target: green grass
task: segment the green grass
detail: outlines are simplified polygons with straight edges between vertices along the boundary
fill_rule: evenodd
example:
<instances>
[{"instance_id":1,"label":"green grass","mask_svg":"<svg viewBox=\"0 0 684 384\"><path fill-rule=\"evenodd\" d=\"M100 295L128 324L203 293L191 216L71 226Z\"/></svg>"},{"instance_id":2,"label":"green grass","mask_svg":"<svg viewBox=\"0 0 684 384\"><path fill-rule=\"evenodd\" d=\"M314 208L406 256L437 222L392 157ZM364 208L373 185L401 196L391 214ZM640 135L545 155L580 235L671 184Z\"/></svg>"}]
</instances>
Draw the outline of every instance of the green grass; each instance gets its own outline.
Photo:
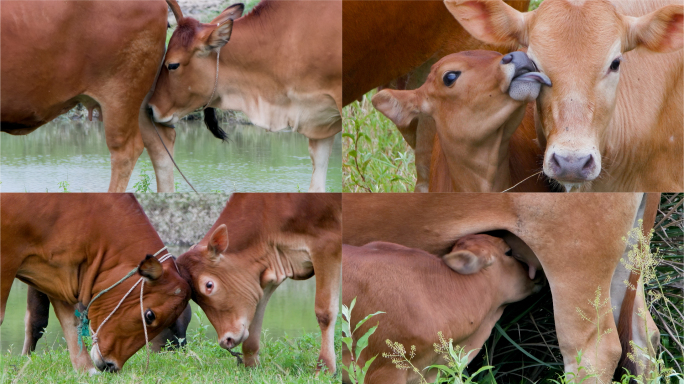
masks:
<instances>
[{"instance_id":1,"label":"green grass","mask_svg":"<svg viewBox=\"0 0 684 384\"><path fill-rule=\"evenodd\" d=\"M2 374L2 383L16 382L21 383L167 383L260 383L266 384L287 383L316 383L331 384L341 382L340 374L332 375L324 371L318 378L314 377L316 362L320 348L320 332L307 333L299 337L284 336L277 338L269 336L266 330L262 335L260 356L261 366L254 368L247 368L236 365L236 359L218 345L215 339L208 338L205 334L206 329L211 326L203 315L203 320L198 320L203 324L196 333L188 335L188 345L182 350L150 354L149 369L145 373L146 357L145 349L140 350L128 360L119 374L103 374L91 377L87 374L79 373L72 368L67 350L61 347L35 354L30 358L11 354L6 352L1 355ZM336 330L336 347L338 372L341 368L341 320L338 319Z\"/></svg>"},{"instance_id":2,"label":"green grass","mask_svg":"<svg viewBox=\"0 0 684 384\"><path fill-rule=\"evenodd\" d=\"M373 107L370 100L375 90L365 95L360 102L356 101L343 109L343 156L342 161L343 183L343 192L412 192L415 186L416 178L414 159L414 152L405 141L394 124Z\"/></svg>"}]
</instances>

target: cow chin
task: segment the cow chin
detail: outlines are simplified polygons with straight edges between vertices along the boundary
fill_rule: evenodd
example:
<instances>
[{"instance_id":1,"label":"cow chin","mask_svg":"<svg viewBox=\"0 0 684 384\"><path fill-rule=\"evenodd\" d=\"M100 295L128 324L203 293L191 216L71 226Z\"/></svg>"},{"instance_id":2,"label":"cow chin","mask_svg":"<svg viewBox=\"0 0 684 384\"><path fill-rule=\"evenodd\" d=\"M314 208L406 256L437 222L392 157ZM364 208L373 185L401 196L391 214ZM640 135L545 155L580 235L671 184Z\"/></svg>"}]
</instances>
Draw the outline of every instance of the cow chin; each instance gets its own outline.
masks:
<instances>
[{"instance_id":1,"label":"cow chin","mask_svg":"<svg viewBox=\"0 0 684 384\"><path fill-rule=\"evenodd\" d=\"M112 373L118 372L121 368L119 364L112 360L104 358L100 352L98 343L91 348L90 355L94 365L98 369L103 372L114 372Z\"/></svg>"},{"instance_id":2,"label":"cow chin","mask_svg":"<svg viewBox=\"0 0 684 384\"><path fill-rule=\"evenodd\" d=\"M179 119L176 115L177 114L171 114L170 116L162 117L161 118L159 110L154 106L155 105L149 104L149 105L149 106L151 110L151 114L153 121L165 125L170 126L175 124L178 123Z\"/></svg>"}]
</instances>

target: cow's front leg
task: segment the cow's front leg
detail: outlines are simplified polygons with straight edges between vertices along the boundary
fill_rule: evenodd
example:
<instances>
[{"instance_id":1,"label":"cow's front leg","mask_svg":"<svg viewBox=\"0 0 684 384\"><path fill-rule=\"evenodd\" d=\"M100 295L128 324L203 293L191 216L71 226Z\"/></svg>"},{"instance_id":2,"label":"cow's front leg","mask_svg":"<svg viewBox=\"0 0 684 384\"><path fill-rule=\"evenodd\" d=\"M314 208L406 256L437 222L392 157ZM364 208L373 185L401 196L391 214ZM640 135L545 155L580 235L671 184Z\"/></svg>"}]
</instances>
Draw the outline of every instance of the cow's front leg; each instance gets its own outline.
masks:
<instances>
[{"instance_id":1,"label":"cow's front leg","mask_svg":"<svg viewBox=\"0 0 684 384\"><path fill-rule=\"evenodd\" d=\"M48 296L29 285L27 295L27 306L25 318L25 339L22 354L27 356L36 349L37 342L42 336L48 324L50 303Z\"/></svg>"},{"instance_id":2,"label":"cow's front leg","mask_svg":"<svg viewBox=\"0 0 684 384\"><path fill-rule=\"evenodd\" d=\"M138 123L138 115L139 105L121 105L116 100L109 103L102 103L106 141L110 152L111 164L111 178L108 192L125 192L134 167L143 150L143 143Z\"/></svg>"},{"instance_id":3,"label":"cow's front leg","mask_svg":"<svg viewBox=\"0 0 684 384\"><path fill-rule=\"evenodd\" d=\"M309 188L309 192L325 192L327 171L330 156L332 152L335 136L333 136L323 139L309 139L309 152L312 162L313 170L311 183Z\"/></svg>"},{"instance_id":4,"label":"cow's front leg","mask_svg":"<svg viewBox=\"0 0 684 384\"><path fill-rule=\"evenodd\" d=\"M317 257L312 258L316 281L315 312L322 335L321 344L321 349L318 360L317 375L324 366L333 374L336 370L336 356L334 348L334 330L339 308L340 285L341 279L341 243L339 238L322 239L323 247L318 252Z\"/></svg>"},{"instance_id":5,"label":"cow's front leg","mask_svg":"<svg viewBox=\"0 0 684 384\"><path fill-rule=\"evenodd\" d=\"M74 369L91 373L98 373L92 362L85 344L82 342L82 349L78 344L79 338L83 342L80 335L78 335L77 328L79 320L74 313L74 305L55 299L51 298L50 301L53 305L54 311L61 325L69 352L71 361Z\"/></svg>"},{"instance_id":6,"label":"cow's front leg","mask_svg":"<svg viewBox=\"0 0 684 384\"><path fill-rule=\"evenodd\" d=\"M259 302L253 319L249 327L249 336L242 344L242 350L244 357L244 364L248 367L252 367L259 364L258 352L260 347L260 334L262 329L264 313L269 300L278 285L271 284L264 288L264 294Z\"/></svg>"},{"instance_id":7,"label":"cow's front leg","mask_svg":"<svg viewBox=\"0 0 684 384\"><path fill-rule=\"evenodd\" d=\"M145 110L141 109L139 115L139 124L144 145L151 160L155 173L157 185L157 192L174 192L174 166L171 157L174 153L174 146L176 135L176 129L156 124L156 129ZM160 135L163 140L163 144L160 139ZM169 152L164 148L164 144Z\"/></svg>"}]
</instances>

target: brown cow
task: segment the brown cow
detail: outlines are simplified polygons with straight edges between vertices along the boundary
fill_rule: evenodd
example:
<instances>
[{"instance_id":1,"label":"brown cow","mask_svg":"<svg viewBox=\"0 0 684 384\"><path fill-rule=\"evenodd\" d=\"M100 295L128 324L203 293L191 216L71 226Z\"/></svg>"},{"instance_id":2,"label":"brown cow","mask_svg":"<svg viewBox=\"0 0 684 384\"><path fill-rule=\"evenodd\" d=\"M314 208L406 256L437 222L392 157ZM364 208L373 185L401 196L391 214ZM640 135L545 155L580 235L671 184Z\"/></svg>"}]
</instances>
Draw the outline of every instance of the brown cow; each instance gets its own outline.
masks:
<instances>
[{"instance_id":1,"label":"brown cow","mask_svg":"<svg viewBox=\"0 0 684 384\"><path fill-rule=\"evenodd\" d=\"M22 354L27 356L34 352L38 342L44 333L49 321L49 311L50 301L48 296L29 285L27 292L27 303L26 314L24 319L25 327L25 336ZM187 328L192 318L192 313L190 305L187 305L185 309L179 317L171 325L150 341L150 347L152 351L159 352L164 347L168 345L173 348L179 348L183 347L187 344L186 335ZM80 304L75 305L80 312L86 308Z\"/></svg>"},{"instance_id":2,"label":"brown cow","mask_svg":"<svg viewBox=\"0 0 684 384\"><path fill-rule=\"evenodd\" d=\"M518 44L528 47L528 54L541 71L548 75L555 86L543 89L537 101L537 130L540 143L545 150L544 167L545 174L565 185L567 190L597 191L684 191L684 55L681 49L684 44L683 30L684 8L680 0L602 0L594 1L572 0L545 0L535 12L523 14L500 1L485 1L445 0L446 6L469 32L481 40L493 44Z\"/></svg>"},{"instance_id":3,"label":"brown cow","mask_svg":"<svg viewBox=\"0 0 684 384\"><path fill-rule=\"evenodd\" d=\"M488 338L495 324L500 318L506 305L523 299L534 292L535 286L523 265L508 255L510 248L501 238L481 234L467 236L458 240L451 252L441 259L424 251L390 243L374 242L361 247L343 245L343 303L349 306L353 298L357 298L350 323L356 325L360 320L377 311L386 312L377 318L379 325L375 333L368 340L368 346L358 358L357 363L363 367L369 357L378 356L367 372L365 382L376 384L398 384L418 381L419 376L411 370L398 370L390 359L380 357L381 353L391 352L384 340L389 340L417 348L411 363L420 369L435 364L445 364L444 360L434 349L433 344L438 341L438 332L442 332L445 339L454 339L454 344L465 348L465 352L480 349ZM354 341L376 324L368 321L354 333ZM424 375L427 382L434 382L437 371L431 370ZM349 365L350 359L349 350L343 349L343 363ZM476 353L470 355L469 362L475 357ZM345 375L342 382L349 382Z\"/></svg>"},{"instance_id":4,"label":"brown cow","mask_svg":"<svg viewBox=\"0 0 684 384\"><path fill-rule=\"evenodd\" d=\"M426 82L420 88L410 91L383 90L372 98L374 106L396 124L400 130L408 128L416 117L427 116L435 121L438 150L433 150L431 163L436 163L444 155L447 170L430 168L431 192L445 192L444 187L439 179L442 173L448 172L451 183L449 190L457 192L482 192L503 191L536 172L536 153L524 158L528 164L516 164L511 161L509 146L513 135L526 114L526 105L537 97L542 84L552 86L546 76L537 72L525 53L517 51L503 56L499 52L487 51L466 51L446 56L434 65ZM533 178L524 186L534 191L548 191L549 187L543 178ZM518 180L512 180L511 171L514 167L528 173ZM527 114L528 126L533 115ZM514 159L523 159L522 155ZM433 165L442 168L438 163Z\"/></svg>"},{"instance_id":5,"label":"brown cow","mask_svg":"<svg viewBox=\"0 0 684 384\"><path fill-rule=\"evenodd\" d=\"M259 341L265 308L272 293L287 278L302 280L316 276L315 314L322 332L322 339L318 370L324 366L331 372L335 372L334 330L339 304L339 290L341 274L341 194L236 194L232 195L221 215L202 241L178 258L179 266L190 274L193 282L193 300L199 304L216 330L222 347L230 350L241 343L247 367L258 364Z\"/></svg>"},{"instance_id":6,"label":"brown cow","mask_svg":"<svg viewBox=\"0 0 684 384\"><path fill-rule=\"evenodd\" d=\"M173 192L173 165L142 108L144 99L152 86L164 53L168 9L165 1L157 0L136 2L102 1L3 1L1 13L2 86L0 90L1 131L16 135L27 134L69 110L80 102L88 108L91 115L94 108L99 109L105 125L106 143L110 151L112 168L108 192L124 192L127 186L134 166L143 149L143 142L148 151L157 175L158 192ZM165 127L159 127L161 134L172 150L175 130Z\"/></svg>"},{"instance_id":7,"label":"brown cow","mask_svg":"<svg viewBox=\"0 0 684 384\"><path fill-rule=\"evenodd\" d=\"M314 167L309 192L324 192L327 169L335 134L341 131L342 65L342 34L341 1L283 1L263 0L246 16L233 21L242 14L243 4L236 4L228 8L208 24L203 24L194 19L182 16L181 10L174 11L178 22L178 27L171 38L164 65L149 105L155 121L166 124L173 123L199 107L205 106L243 111L254 124L273 131L279 131L289 127L309 138L309 153ZM220 130L214 120L214 128Z\"/></svg>"},{"instance_id":8,"label":"brown cow","mask_svg":"<svg viewBox=\"0 0 684 384\"><path fill-rule=\"evenodd\" d=\"M629 277L629 272L618 262L626 248L622 239L643 217L646 229L652 227L659 200L659 194L614 193L610 194L471 194L387 194L380 196L369 196L362 194L344 194L343 199L344 230L343 243L353 245L362 245L372 241L387 241L422 250L437 255L443 255L449 251L457 239L470 234L501 230L508 232L507 244L529 265L533 267L536 259L548 279L553 297L555 319L560 349L564 357L566 372L578 372L575 358L578 350L586 351L581 364L586 368L591 367L601 374L601 380L608 380L616 369L622 350L617 331L604 335L598 347L598 355L592 352L596 346L596 327L577 316L576 307L593 314L587 304L599 286L604 293L610 292L612 305L617 307L616 312L603 314L599 319L603 330L616 328L616 324L633 331L634 341L641 347L647 347L645 340L657 341L659 336L653 320L647 318L649 333L645 331L644 320L633 321L632 316L619 317L621 307L638 304L633 295L625 295L626 287L621 283Z\"/></svg>"},{"instance_id":9,"label":"brown cow","mask_svg":"<svg viewBox=\"0 0 684 384\"><path fill-rule=\"evenodd\" d=\"M363 1L344 0L343 5L343 79L343 105L347 105L372 89L387 83L418 68L418 73L413 72L408 85L412 87L422 84L430 69L430 65L446 55L456 52L479 49L496 49L473 39L448 13L443 1L404 1ZM415 150L417 178L415 192L427 192L432 147L436 130L432 120L420 118L415 120L408 128L400 130L409 145ZM513 8L525 12L529 6L529 0L506 0ZM504 53L516 49L516 44L500 51Z\"/></svg>"},{"instance_id":10,"label":"brown cow","mask_svg":"<svg viewBox=\"0 0 684 384\"><path fill-rule=\"evenodd\" d=\"M1 213L0 259L2 277L0 288L0 322L4 317L5 309L11 286L15 277L47 295L61 324L74 368L94 372L93 363L100 371L119 371L129 357L145 345L144 326L150 339L155 337L181 314L190 297L191 289L188 283L179 273L173 260L164 261L164 246L133 194L4 194L0 195ZM78 318L74 316L74 306L78 303L91 306L88 313L91 332L95 331L90 356L79 348ZM115 286L127 273L134 275ZM135 287L130 296L124 296L136 283L141 288ZM141 307L145 307L144 322L141 316ZM140 289L144 294L141 304ZM151 255L161 251L158 257Z\"/></svg>"}]
</instances>

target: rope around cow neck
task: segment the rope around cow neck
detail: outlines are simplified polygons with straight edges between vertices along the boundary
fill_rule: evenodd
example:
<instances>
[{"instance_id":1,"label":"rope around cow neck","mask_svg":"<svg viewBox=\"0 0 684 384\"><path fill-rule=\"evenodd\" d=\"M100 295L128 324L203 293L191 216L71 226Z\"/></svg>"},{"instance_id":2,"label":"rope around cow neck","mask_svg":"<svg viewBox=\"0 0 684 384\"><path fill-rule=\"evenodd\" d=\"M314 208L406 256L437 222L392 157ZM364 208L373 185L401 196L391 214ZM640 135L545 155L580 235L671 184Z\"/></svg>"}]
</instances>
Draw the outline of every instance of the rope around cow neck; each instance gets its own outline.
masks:
<instances>
[{"instance_id":1,"label":"rope around cow neck","mask_svg":"<svg viewBox=\"0 0 684 384\"><path fill-rule=\"evenodd\" d=\"M503 193L507 192L515 188L524 182L533 177L543 172L544 171L540 171L536 173L532 175L531 175L519 182L513 186L501 192Z\"/></svg>"},{"instance_id":2,"label":"rope around cow neck","mask_svg":"<svg viewBox=\"0 0 684 384\"><path fill-rule=\"evenodd\" d=\"M82 351L83 347L81 336L88 336L88 330L92 331L88 317L88 313L91 306L94 301L105 293L122 283L138 271L138 267L136 267L121 279L109 287L99 292L89 303L84 312L80 313L77 309L75 314L80 320L77 329L79 349L79 356ZM144 277L141 277L127 292L112 311L98 327L96 331L92 333L93 347L99 342L98 334L103 325L110 319L137 285L140 284L140 300L141 314L146 343L145 343L147 354L147 362L145 371L147 371L149 364L149 342L146 324L144 316L143 297ZM158 260L161 263L173 257L172 254L168 252ZM168 248L164 246L152 256L156 258L162 252ZM97 350L104 363L104 359L98 346ZM174 259L174 265L178 268Z\"/></svg>"}]
</instances>

